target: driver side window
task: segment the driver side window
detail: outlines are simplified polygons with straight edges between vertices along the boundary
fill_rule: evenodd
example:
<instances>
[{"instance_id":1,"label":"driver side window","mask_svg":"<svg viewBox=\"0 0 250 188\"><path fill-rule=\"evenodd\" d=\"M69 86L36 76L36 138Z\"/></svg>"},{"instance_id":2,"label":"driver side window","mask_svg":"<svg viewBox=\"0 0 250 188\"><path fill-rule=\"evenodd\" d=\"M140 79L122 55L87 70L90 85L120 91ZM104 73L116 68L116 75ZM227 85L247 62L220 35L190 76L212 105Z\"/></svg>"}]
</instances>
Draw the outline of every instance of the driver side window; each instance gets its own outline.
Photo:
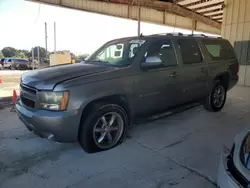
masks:
<instances>
[{"instance_id":1,"label":"driver side window","mask_svg":"<svg viewBox=\"0 0 250 188\"><path fill-rule=\"evenodd\" d=\"M146 53L145 54L145 59L149 57L159 57L162 61L165 67L171 66L175 66L177 65L177 61L175 52L172 44L171 41L167 40L160 40L162 41L157 41L152 43L149 47Z\"/></svg>"}]
</instances>

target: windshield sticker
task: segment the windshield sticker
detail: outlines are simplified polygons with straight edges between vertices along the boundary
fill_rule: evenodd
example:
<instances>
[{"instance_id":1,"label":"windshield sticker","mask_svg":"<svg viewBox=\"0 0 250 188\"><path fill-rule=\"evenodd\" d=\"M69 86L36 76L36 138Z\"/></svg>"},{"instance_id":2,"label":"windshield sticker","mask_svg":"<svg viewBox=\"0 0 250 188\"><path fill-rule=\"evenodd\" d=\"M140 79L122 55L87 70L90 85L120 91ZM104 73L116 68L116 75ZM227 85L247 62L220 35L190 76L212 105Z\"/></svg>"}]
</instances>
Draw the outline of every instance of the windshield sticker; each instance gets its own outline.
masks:
<instances>
[{"instance_id":1,"label":"windshield sticker","mask_svg":"<svg viewBox=\"0 0 250 188\"><path fill-rule=\"evenodd\" d=\"M129 42L132 43L139 43L141 45L145 43L145 40L133 40Z\"/></svg>"}]
</instances>

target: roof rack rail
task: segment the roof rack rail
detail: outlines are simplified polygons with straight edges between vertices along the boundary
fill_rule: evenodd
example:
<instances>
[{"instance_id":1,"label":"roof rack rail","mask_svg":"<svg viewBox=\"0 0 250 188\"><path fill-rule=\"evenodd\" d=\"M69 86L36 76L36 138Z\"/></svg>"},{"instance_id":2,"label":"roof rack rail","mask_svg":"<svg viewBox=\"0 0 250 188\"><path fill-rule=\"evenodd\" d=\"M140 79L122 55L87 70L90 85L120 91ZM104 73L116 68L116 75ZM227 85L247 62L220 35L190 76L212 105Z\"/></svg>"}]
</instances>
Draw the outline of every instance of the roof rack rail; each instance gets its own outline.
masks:
<instances>
[{"instance_id":1,"label":"roof rack rail","mask_svg":"<svg viewBox=\"0 0 250 188\"><path fill-rule=\"evenodd\" d=\"M187 36L196 36L209 37L204 34L190 34Z\"/></svg>"},{"instance_id":2,"label":"roof rack rail","mask_svg":"<svg viewBox=\"0 0 250 188\"><path fill-rule=\"evenodd\" d=\"M179 33L167 33L166 35L174 36L178 35L176 36L183 36L183 33L177 32Z\"/></svg>"}]
</instances>

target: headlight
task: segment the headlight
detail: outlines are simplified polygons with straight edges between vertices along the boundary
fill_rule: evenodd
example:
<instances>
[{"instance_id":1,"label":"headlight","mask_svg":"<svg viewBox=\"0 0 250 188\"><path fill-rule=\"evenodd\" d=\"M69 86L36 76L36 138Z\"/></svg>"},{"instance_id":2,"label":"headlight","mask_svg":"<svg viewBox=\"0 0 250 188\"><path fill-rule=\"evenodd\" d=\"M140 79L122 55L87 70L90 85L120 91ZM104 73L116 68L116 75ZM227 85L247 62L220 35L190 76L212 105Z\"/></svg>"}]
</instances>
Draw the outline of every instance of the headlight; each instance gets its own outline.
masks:
<instances>
[{"instance_id":1,"label":"headlight","mask_svg":"<svg viewBox=\"0 0 250 188\"><path fill-rule=\"evenodd\" d=\"M39 92L39 108L44 109L57 111L62 110L66 110L69 98L69 92Z\"/></svg>"}]
</instances>

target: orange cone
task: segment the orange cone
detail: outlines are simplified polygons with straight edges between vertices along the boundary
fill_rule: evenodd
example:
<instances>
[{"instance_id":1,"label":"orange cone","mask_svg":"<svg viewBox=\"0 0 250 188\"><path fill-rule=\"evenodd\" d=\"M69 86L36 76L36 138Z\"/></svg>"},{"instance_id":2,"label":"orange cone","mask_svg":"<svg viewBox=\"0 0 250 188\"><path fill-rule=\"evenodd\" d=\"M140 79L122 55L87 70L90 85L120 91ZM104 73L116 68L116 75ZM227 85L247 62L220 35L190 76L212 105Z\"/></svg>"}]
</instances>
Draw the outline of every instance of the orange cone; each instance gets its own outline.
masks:
<instances>
[{"instance_id":1,"label":"orange cone","mask_svg":"<svg viewBox=\"0 0 250 188\"><path fill-rule=\"evenodd\" d=\"M17 95L16 90L13 90L13 93L12 100L11 104L15 104L18 96Z\"/></svg>"},{"instance_id":2,"label":"orange cone","mask_svg":"<svg viewBox=\"0 0 250 188\"><path fill-rule=\"evenodd\" d=\"M0 77L0 84L4 83L3 82L3 80L1 76Z\"/></svg>"}]
</instances>

